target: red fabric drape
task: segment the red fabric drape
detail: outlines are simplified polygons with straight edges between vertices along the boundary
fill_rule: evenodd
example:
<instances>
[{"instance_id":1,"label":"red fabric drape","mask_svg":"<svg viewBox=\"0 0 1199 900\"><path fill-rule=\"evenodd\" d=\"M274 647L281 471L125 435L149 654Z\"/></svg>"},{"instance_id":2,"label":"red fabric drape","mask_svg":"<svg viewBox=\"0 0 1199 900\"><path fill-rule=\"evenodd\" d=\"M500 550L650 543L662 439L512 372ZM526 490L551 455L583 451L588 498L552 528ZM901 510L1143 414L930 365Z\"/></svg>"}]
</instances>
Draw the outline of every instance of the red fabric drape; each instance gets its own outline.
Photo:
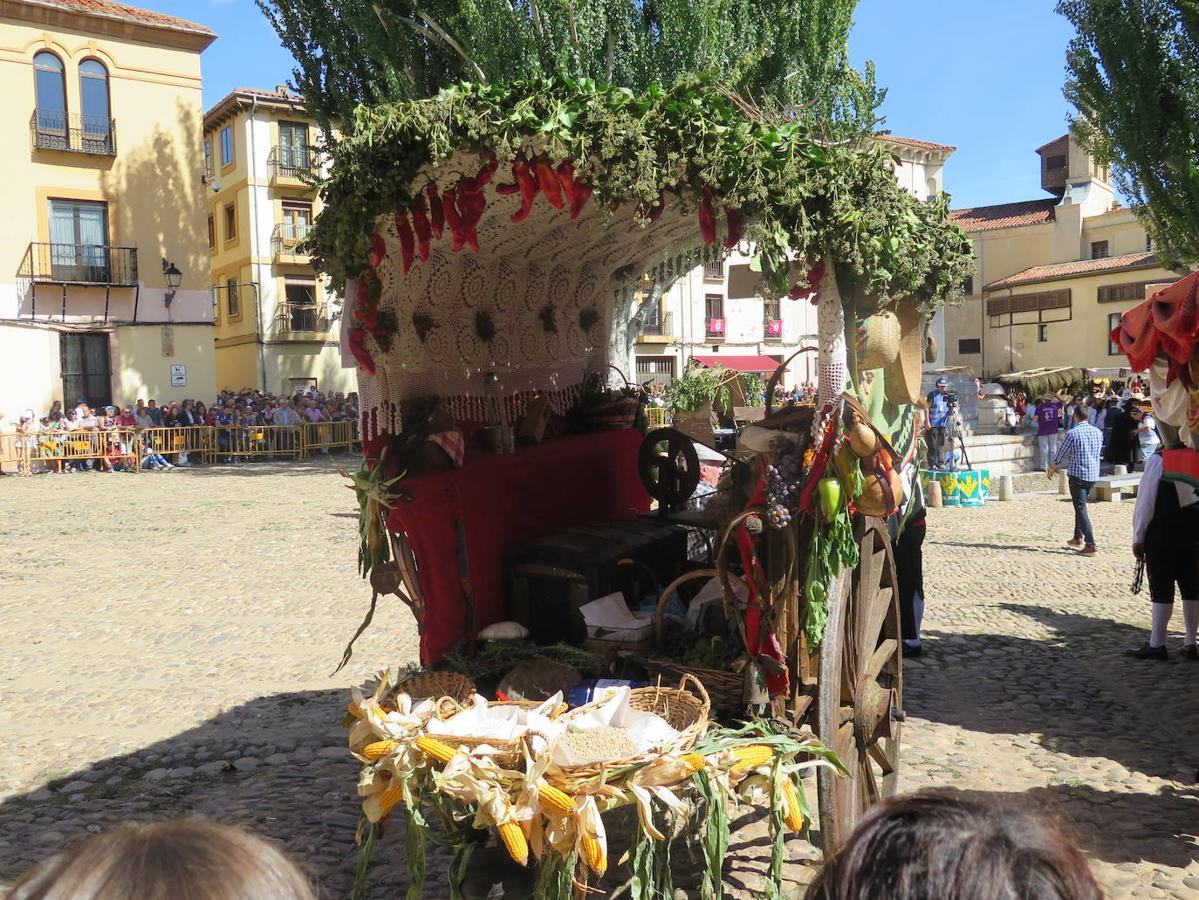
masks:
<instances>
[{"instance_id":1,"label":"red fabric drape","mask_svg":"<svg viewBox=\"0 0 1199 900\"><path fill-rule=\"evenodd\" d=\"M418 567L426 608L420 661L431 665L467 634L465 599L459 576L458 523L462 523L466 538L476 630L507 618L502 569L503 554L524 543L577 524L626 518L649 509L649 498L637 474L637 454L643 436L636 428L559 438L506 455L468 453L464 469L404 480L395 486L411 497L411 501L397 500L387 519L390 529L408 535Z\"/></svg>"}]
</instances>

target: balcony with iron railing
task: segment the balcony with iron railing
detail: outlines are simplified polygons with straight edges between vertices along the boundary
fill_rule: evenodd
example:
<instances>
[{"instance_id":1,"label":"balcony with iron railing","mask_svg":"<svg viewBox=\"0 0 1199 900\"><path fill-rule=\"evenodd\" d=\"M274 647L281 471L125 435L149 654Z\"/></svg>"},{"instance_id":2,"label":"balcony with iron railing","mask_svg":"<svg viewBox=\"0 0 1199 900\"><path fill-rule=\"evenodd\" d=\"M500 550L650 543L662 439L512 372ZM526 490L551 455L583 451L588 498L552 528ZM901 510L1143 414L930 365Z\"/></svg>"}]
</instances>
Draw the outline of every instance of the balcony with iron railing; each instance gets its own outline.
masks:
<instances>
[{"instance_id":1,"label":"balcony with iron railing","mask_svg":"<svg viewBox=\"0 0 1199 900\"><path fill-rule=\"evenodd\" d=\"M770 343L780 343L783 339L783 323L781 319L764 319L763 328L764 341Z\"/></svg>"},{"instance_id":2,"label":"balcony with iron railing","mask_svg":"<svg viewBox=\"0 0 1199 900\"><path fill-rule=\"evenodd\" d=\"M36 243L29 244L17 275L36 284L85 285L116 287L134 287L138 285L137 248L92 244Z\"/></svg>"},{"instance_id":3,"label":"balcony with iron railing","mask_svg":"<svg viewBox=\"0 0 1199 900\"><path fill-rule=\"evenodd\" d=\"M328 304L290 302L286 301L277 306L274 321L276 335L308 339L322 338L332 330L333 319Z\"/></svg>"},{"instance_id":4,"label":"balcony with iron railing","mask_svg":"<svg viewBox=\"0 0 1199 900\"><path fill-rule=\"evenodd\" d=\"M311 147L295 147L287 145L275 145L269 152L267 160L269 169L271 186L309 188L318 168L317 152Z\"/></svg>"},{"instance_id":5,"label":"balcony with iron railing","mask_svg":"<svg viewBox=\"0 0 1199 900\"><path fill-rule=\"evenodd\" d=\"M31 142L33 149L71 152L101 156L116 156L115 120L111 118L68 113L54 110L35 110L30 119Z\"/></svg>"},{"instance_id":6,"label":"balcony with iron railing","mask_svg":"<svg viewBox=\"0 0 1199 900\"><path fill-rule=\"evenodd\" d=\"M640 340L650 343L662 343L669 342L673 336L673 327L672 314L669 312L655 311L652 315L647 317L643 322L640 331Z\"/></svg>"},{"instance_id":7,"label":"balcony with iron railing","mask_svg":"<svg viewBox=\"0 0 1199 900\"><path fill-rule=\"evenodd\" d=\"M706 339L710 341L724 341L726 334L726 320L723 318L711 317L706 320Z\"/></svg>"},{"instance_id":8,"label":"balcony with iron railing","mask_svg":"<svg viewBox=\"0 0 1199 900\"><path fill-rule=\"evenodd\" d=\"M312 259L306 250L301 249L300 245L307 237L312 227L311 223L303 221L277 223L272 233L271 244L274 263L308 264Z\"/></svg>"}]
</instances>

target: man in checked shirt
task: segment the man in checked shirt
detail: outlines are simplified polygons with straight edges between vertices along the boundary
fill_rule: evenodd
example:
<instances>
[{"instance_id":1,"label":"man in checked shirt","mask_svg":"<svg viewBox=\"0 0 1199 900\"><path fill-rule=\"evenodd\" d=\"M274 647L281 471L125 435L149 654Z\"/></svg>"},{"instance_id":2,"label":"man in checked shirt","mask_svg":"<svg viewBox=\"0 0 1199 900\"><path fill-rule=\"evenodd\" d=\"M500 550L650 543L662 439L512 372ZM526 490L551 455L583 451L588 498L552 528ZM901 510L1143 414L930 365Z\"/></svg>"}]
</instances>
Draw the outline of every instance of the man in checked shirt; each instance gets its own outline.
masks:
<instances>
[{"instance_id":1,"label":"man in checked shirt","mask_svg":"<svg viewBox=\"0 0 1199 900\"><path fill-rule=\"evenodd\" d=\"M1088 423L1088 409L1081 404L1074 409L1072 417L1073 425L1060 445L1053 462L1047 469L1046 476L1052 480L1063 461L1068 461L1068 479L1075 516L1074 538L1066 543L1083 556L1093 556L1098 552L1087 508L1089 493L1100 473L1100 459L1103 442L1103 432Z\"/></svg>"}]
</instances>

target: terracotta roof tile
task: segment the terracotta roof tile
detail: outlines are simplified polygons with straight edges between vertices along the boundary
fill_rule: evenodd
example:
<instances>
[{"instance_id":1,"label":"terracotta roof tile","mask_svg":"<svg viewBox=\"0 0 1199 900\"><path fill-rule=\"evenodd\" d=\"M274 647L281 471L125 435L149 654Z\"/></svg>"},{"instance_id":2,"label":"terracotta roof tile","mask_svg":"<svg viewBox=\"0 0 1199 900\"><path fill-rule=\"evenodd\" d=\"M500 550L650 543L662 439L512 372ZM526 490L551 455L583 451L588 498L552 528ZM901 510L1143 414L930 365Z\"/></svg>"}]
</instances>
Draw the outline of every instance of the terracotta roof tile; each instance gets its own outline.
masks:
<instances>
[{"instance_id":1,"label":"terracotta roof tile","mask_svg":"<svg viewBox=\"0 0 1199 900\"><path fill-rule=\"evenodd\" d=\"M305 113L303 99L300 95L289 92L282 93L272 90L239 87L227 94L204 113L204 123L206 129L212 125L218 117L223 118L230 114L255 97L276 104L287 105L301 114Z\"/></svg>"},{"instance_id":2,"label":"terracotta roof tile","mask_svg":"<svg viewBox=\"0 0 1199 900\"><path fill-rule=\"evenodd\" d=\"M1106 272L1145 268L1153 268L1159 265L1156 254L1152 252L1142 252L1098 259L1082 260L1032 267L999 280L985 286L984 290L989 291L1033 283L1058 280L1083 275L1090 275Z\"/></svg>"},{"instance_id":3,"label":"terracotta roof tile","mask_svg":"<svg viewBox=\"0 0 1199 900\"><path fill-rule=\"evenodd\" d=\"M23 0L32 5L63 9L69 11L142 24L148 26L215 36L214 32L202 25L173 16L108 0Z\"/></svg>"},{"instance_id":4,"label":"terracotta roof tile","mask_svg":"<svg viewBox=\"0 0 1199 900\"><path fill-rule=\"evenodd\" d=\"M957 149L955 146L942 144L888 134L876 135L876 140L930 150L952 151Z\"/></svg>"},{"instance_id":5,"label":"terracotta roof tile","mask_svg":"<svg viewBox=\"0 0 1199 900\"><path fill-rule=\"evenodd\" d=\"M1034 200L954 210L950 211L950 220L968 232L977 232L995 230L1052 222L1055 218L1054 209L1059 201L1055 199Z\"/></svg>"}]
</instances>

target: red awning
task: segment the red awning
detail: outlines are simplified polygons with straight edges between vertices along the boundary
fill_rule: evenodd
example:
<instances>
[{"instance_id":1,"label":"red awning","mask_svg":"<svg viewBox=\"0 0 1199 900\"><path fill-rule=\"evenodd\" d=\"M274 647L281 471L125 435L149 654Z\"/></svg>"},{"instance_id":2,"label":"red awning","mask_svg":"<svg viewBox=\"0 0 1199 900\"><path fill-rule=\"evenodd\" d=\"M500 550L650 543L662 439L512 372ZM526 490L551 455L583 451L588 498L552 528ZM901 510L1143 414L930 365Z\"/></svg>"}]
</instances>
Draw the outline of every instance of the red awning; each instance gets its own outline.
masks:
<instances>
[{"instance_id":1,"label":"red awning","mask_svg":"<svg viewBox=\"0 0 1199 900\"><path fill-rule=\"evenodd\" d=\"M765 356L749 355L697 354L692 356L693 360L707 367L721 366L737 371L751 373L773 373L780 364L778 360Z\"/></svg>"}]
</instances>

